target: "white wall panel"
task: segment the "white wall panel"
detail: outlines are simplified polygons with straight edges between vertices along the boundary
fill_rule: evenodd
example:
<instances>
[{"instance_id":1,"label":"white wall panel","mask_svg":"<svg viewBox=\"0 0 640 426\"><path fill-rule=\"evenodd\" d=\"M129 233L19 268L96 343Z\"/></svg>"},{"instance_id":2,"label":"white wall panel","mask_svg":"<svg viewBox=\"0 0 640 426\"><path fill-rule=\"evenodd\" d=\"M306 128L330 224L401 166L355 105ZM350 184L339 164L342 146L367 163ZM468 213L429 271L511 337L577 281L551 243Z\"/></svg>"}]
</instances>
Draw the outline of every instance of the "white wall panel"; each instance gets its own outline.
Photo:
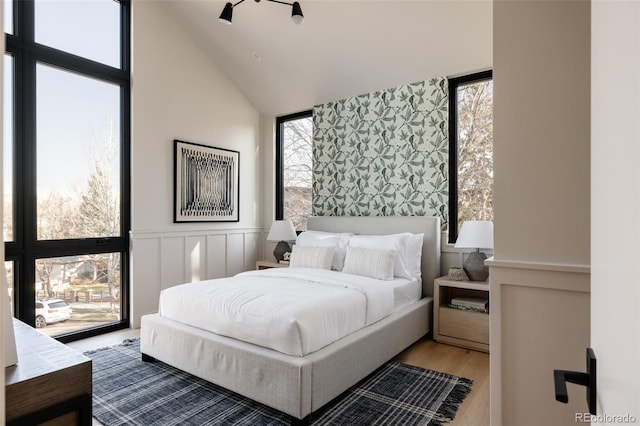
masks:
<instances>
[{"instance_id":1,"label":"white wall panel","mask_svg":"<svg viewBox=\"0 0 640 426\"><path fill-rule=\"evenodd\" d=\"M251 269L255 268L256 261L262 259L262 254L260 248L262 246L260 242L260 232L250 232L244 234L244 269Z\"/></svg>"},{"instance_id":2,"label":"white wall panel","mask_svg":"<svg viewBox=\"0 0 640 426\"><path fill-rule=\"evenodd\" d=\"M158 304L158 296L161 290L161 271L160 266L162 239L159 237L147 238L132 239L131 250L132 267L131 270L131 286L130 290L131 296L131 310L132 326L139 327L139 317L145 314L157 312Z\"/></svg>"},{"instance_id":3,"label":"white wall panel","mask_svg":"<svg viewBox=\"0 0 640 426\"><path fill-rule=\"evenodd\" d=\"M185 238L182 236L172 236L162 238L162 250L160 267L162 272L161 288L163 289L186 282L185 247Z\"/></svg>"},{"instance_id":4,"label":"white wall panel","mask_svg":"<svg viewBox=\"0 0 640 426\"><path fill-rule=\"evenodd\" d=\"M227 273L231 276L241 272L245 270L244 233L233 233L227 234Z\"/></svg>"},{"instance_id":5,"label":"white wall panel","mask_svg":"<svg viewBox=\"0 0 640 426\"><path fill-rule=\"evenodd\" d=\"M226 249L226 234L207 235L207 278L210 279L225 277L226 273L227 254Z\"/></svg>"},{"instance_id":6,"label":"white wall panel","mask_svg":"<svg viewBox=\"0 0 640 426\"><path fill-rule=\"evenodd\" d=\"M254 269L256 260L260 260L265 233L261 229L217 230L213 233L208 230L191 230L180 233L173 231L157 231L132 233L132 259L131 288L132 298L131 309L132 327L139 327L141 315L157 312L159 296L162 289L187 282L226 277L248 270Z\"/></svg>"},{"instance_id":7,"label":"white wall panel","mask_svg":"<svg viewBox=\"0 0 640 426\"><path fill-rule=\"evenodd\" d=\"M185 281L200 281L206 279L207 275L207 245L207 240L206 236L188 236L186 239L186 247L185 254L186 272Z\"/></svg>"},{"instance_id":8,"label":"white wall panel","mask_svg":"<svg viewBox=\"0 0 640 426\"><path fill-rule=\"evenodd\" d=\"M587 266L490 261L490 329L491 425L566 425L574 423L576 413L588 412L584 388L572 384L568 386L570 404L564 404L554 401L553 369L585 371L585 352L590 340L590 270Z\"/></svg>"}]
</instances>

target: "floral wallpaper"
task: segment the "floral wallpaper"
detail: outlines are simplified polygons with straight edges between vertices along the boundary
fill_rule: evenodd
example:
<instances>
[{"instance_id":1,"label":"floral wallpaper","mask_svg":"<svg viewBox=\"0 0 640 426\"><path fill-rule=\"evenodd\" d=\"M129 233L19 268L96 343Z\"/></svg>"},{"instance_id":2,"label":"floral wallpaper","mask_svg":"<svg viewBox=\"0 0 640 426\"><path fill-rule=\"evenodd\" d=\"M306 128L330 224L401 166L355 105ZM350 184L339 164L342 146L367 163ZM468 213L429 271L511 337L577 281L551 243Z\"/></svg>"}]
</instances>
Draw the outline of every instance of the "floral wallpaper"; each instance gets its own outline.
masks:
<instances>
[{"instance_id":1,"label":"floral wallpaper","mask_svg":"<svg viewBox=\"0 0 640 426\"><path fill-rule=\"evenodd\" d=\"M437 78L315 106L313 113L313 215L380 216L405 215L440 215L443 229L448 229L448 94L446 78Z\"/></svg>"}]
</instances>

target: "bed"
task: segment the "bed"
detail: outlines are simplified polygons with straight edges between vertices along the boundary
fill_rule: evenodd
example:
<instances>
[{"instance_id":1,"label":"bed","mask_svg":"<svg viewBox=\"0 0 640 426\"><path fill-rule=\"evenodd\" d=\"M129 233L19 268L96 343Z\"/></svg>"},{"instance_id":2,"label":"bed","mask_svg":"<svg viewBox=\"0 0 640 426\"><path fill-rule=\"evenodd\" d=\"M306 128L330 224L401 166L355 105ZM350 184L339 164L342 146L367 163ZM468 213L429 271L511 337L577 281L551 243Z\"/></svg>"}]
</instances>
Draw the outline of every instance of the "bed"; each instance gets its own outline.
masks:
<instances>
[{"instance_id":1,"label":"bed","mask_svg":"<svg viewBox=\"0 0 640 426\"><path fill-rule=\"evenodd\" d=\"M414 303L406 304L386 316L319 349L306 354L289 354L263 346L231 338L157 314L142 316L140 337L143 361L159 360L290 415L293 423L308 423L310 415L426 334L431 331L433 282L440 274L440 220L434 217L396 217L309 217L308 229L329 232L349 232L361 235L393 234L403 232L423 234L421 269L422 298Z\"/></svg>"}]
</instances>

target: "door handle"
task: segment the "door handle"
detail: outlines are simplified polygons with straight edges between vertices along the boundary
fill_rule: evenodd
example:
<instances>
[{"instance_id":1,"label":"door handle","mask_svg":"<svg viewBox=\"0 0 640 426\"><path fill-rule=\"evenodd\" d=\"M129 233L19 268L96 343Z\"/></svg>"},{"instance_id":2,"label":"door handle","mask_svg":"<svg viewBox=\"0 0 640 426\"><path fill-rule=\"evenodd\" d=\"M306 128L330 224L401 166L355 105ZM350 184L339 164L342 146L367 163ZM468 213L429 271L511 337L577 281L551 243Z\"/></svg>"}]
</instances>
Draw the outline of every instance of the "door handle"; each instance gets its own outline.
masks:
<instances>
[{"instance_id":1,"label":"door handle","mask_svg":"<svg viewBox=\"0 0 640 426\"><path fill-rule=\"evenodd\" d=\"M597 396L596 387L596 360L594 352L591 348L587 348L586 352L587 372L585 373L563 370L554 370L555 397L557 401L564 403L568 403L568 395L566 383L568 382L584 386L586 386L586 397L590 415L596 415L596 400Z\"/></svg>"}]
</instances>

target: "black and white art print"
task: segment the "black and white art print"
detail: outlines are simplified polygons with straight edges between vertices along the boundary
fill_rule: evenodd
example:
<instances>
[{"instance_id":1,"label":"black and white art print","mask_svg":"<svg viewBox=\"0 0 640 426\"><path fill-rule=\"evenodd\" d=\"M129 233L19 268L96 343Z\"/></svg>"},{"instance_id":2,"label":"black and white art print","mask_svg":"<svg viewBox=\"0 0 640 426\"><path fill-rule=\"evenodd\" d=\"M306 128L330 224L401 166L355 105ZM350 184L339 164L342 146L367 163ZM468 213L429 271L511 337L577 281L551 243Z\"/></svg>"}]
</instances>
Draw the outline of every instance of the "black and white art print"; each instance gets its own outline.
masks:
<instances>
[{"instance_id":1,"label":"black and white art print","mask_svg":"<svg viewBox=\"0 0 640 426\"><path fill-rule=\"evenodd\" d=\"M239 152L176 140L174 140L175 151L174 158L175 162L174 171L174 222L239 222Z\"/></svg>"}]
</instances>

